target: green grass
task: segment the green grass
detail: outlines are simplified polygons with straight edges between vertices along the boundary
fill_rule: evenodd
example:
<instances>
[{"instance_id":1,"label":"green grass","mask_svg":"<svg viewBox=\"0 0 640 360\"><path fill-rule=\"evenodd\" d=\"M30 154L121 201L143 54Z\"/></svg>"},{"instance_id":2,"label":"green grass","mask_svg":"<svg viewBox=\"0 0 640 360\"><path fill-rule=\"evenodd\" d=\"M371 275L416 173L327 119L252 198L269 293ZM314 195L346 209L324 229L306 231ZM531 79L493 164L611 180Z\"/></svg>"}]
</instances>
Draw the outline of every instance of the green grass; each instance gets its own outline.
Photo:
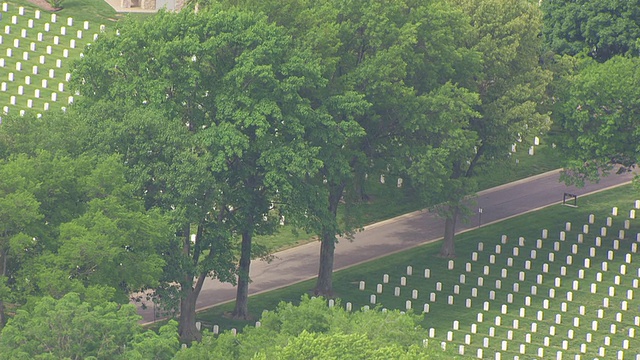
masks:
<instances>
[{"instance_id":1,"label":"green grass","mask_svg":"<svg viewBox=\"0 0 640 360\"><path fill-rule=\"evenodd\" d=\"M8 1L9 8L0 21L0 35L2 39L0 46L0 58L4 58L5 66L0 68L0 83L5 82L6 91L0 91L0 105L8 107L10 112L26 111L36 113L43 113L47 110L57 110L68 105L69 96L74 96L67 87L66 73L70 72L72 61L78 59L86 44L91 43L95 34L99 34L101 25L108 26L124 16L144 17L149 15L128 15L118 14L104 0L65 0L63 9L55 12L56 22L52 22L52 13L37 8L25 0ZM12 24L12 16L17 16L18 24ZM73 19L72 27L67 25L68 17ZM24 7L24 15L19 15L19 7ZM14 44L15 39L19 40L19 47L15 49ZM40 63L40 55L45 57L44 65ZM38 67L37 75L33 73L33 65ZM89 29L84 29L84 21L88 21ZM78 29L82 31L81 38L76 37ZM66 36L61 34L61 27L65 27ZM10 25L10 33L6 35L5 28ZM28 59L23 59L23 52L28 52ZM8 56L7 49L12 49L12 57ZM63 91L58 90L59 83L63 84ZM57 100L52 100L52 93L56 93ZM36 20L36 11L40 12L40 18ZM49 75L50 70L54 70L53 79ZM22 37L22 29L27 31L26 36ZM29 20L33 21L33 26L29 28ZM42 33L42 39L38 40L38 33ZM58 37L58 44L54 43L54 37ZM31 50L31 44L35 44L35 50ZM47 86L43 87L43 80L47 81ZM13 73L13 82L8 76ZM49 31L44 27L49 23ZM71 41L76 42L73 48ZM19 62L22 68L16 67ZM67 57L63 56L67 49ZM57 60L61 60L61 64L57 64ZM22 87L22 95L18 92ZM31 80L27 84L27 77Z\"/></svg>"},{"instance_id":2,"label":"green grass","mask_svg":"<svg viewBox=\"0 0 640 360\"><path fill-rule=\"evenodd\" d=\"M621 276L618 272L640 228L637 220L632 220L627 239L620 242L620 251L611 250L614 232L621 229L635 198L631 186L624 187L583 197L579 208L554 206L459 235L457 239L458 256L453 270L447 270L448 260L437 257L439 243L429 244L335 273L334 285L337 295L357 308L369 304L370 295L376 293L376 284L382 284L383 274L389 274L390 281L382 294L378 294L378 303L387 308L404 308L406 300L411 300L417 311L421 311L431 292L436 293L436 302L431 304L422 326L435 329L437 341L446 341L447 331L452 331L453 337L452 346L463 344L465 335L470 334L470 345L465 345L468 354L474 354L486 336L489 340L489 347L484 350L486 355L501 351L505 359L519 354L519 343L526 344L525 358L536 357L538 348L544 348L544 358L555 357L555 352L561 349L563 341L567 341L568 349L564 355L580 353L580 345L586 343L584 358L598 357L599 347L606 347L606 358L615 357L624 340L629 340L630 352L640 347L638 340L626 337L629 328L638 328L633 323L640 303L632 282L637 276L637 261L627 265L627 276ZM313 288L313 281L307 281L282 289L252 297L249 303L251 313L258 315L264 309L273 309L279 301L297 302L301 295ZM230 303L199 313L198 318L208 324L217 324L224 328L241 328L248 323L228 319L222 316L234 306ZM594 246L595 237L615 204L620 207L620 215L615 218L608 237L602 237L602 245L599 249ZM591 213L596 214L596 221L575 254L571 253L573 244L577 244L577 235ZM603 300L616 275L620 276L615 296L609 296L610 307L604 308ZM558 240L559 232L564 229L566 220L572 222L573 226L565 241ZM634 299L628 300L628 311L621 310L620 305L629 289L634 289ZM401 297L393 297L393 287L399 286L401 276L407 277L407 286L402 286ZM549 236L540 249L536 248L536 240L540 238L543 227L549 230ZM583 268L584 258L589 256L590 247L596 248L596 256L591 258L591 268ZM614 259L608 262L609 272L601 271L601 263L607 259L608 250L613 251ZM460 294L455 296L454 305L447 305L447 296L453 293L453 285L458 285ZM572 290L572 282L577 279L580 268L585 271L578 290ZM537 311L542 309L545 298L550 302L542 320L536 320ZM601 320L598 331L591 330L592 320ZM591 283L598 283L598 292L592 295L589 288ZM412 300L410 292L414 289L418 290L420 300ZM413 265L414 275L406 276L406 265ZM485 287L476 286L478 275L483 277ZM460 330L451 330L454 320L460 321ZM366 281L366 291L358 290L359 281ZM531 296L531 307L524 307L525 296ZM508 351L500 350L502 340L508 341ZM431 269L431 278L424 279L424 268ZM442 282L443 292L435 292L436 282ZM537 286L537 297L528 293L533 285ZM567 255L573 256L573 265L565 265ZM471 298L472 306L469 310L465 306L465 298ZM543 284L536 284L537 274L543 274ZM561 278L561 287L554 288L555 277ZM562 315L562 323L554 323L556 313ZM574 340L566 338L568 330L574 330ZM502 316L502 323L499 327L494 322L496 316ZM518 237L525 237L525 246L518 246ZM495 280L502 280L502 289L495 289ZM616 324L617 332L609 334L610 324ZM490 275L483 275L484 265L490 266ZM573 317L579 318L580 326L573 328ZM503 233L509 238L507 244L500 244ZM549 326L555 326L556 336L549 335ZM513 304L506 303L508 293L513 294ZM468 273L464 270L467 262L471 264L473 270ZM513 292L513 283L519 283L520 292ZM470 296L473 287L479 290L476 298ZM549 264L548 273L542 273L543 263ZM460 274L465 274L467 280L465 284L460 283ZM507 278L501 278L501 268L507 269ZM610 346L604 346L604 336L610 337ZM508 257L514 258L512 267L506 266ZM573 293L573 301L566 300L568 290ZM502 304L508 305L505 315L500 313ZM523 282L518 279L520 270L526 274ZM471 334L471 326L476 323L477 335ZM484 243L484 251L477 251L479 241ZM495 300L488 299L490 290L495 291ZM472 261L472 252L478 252L478 261ZM555 253L555 261L549 262L549 252ZM603 319L597 319L597 310L603 310ZM519 320L519 329L513 329L513 320ZM550 289L554 289L556 295L553 299L548 296ZM484 321L478 323L477 314L482 312ZM512 253L517 245L520 253L516 258ZM566 275L560 276L561 266L566 266ZM556 240L561 248L557 251L552 251ZM538 253L535 259L530 258L531 249ZM494 255L496 265L490 265L490 255ZM484 301L489 303L489 311L483 311ZM567 303L567 312L561 312L562 303ZM531 326L535 321L538 331L532 333ZM519 312L521 307L525 308L525 316L521 318ZM502 247L500 255L495 252L496 244ZM622 314L622 321L616 322L616 313ZM525 260L530 260L530 270L525 269ZM512 331L512 341L507 340L507 331ZM489 328L494 328L494 337L489 336ZM527 333L531 335L530 343L525 342ZM601 282L596 281L599 271L602 275ZM586 342L588 332L591 337L591 344ZM584 316L579 312L582 305L585 309Z\"/></svg>"},{"instance_id":3,"label":"green grass","mask_svg":"<svg viewBox=\"0 0 640 360\"><path fill-rule=\"evenodd\" d=\"M505 165L502 164L482 167L478 170L478 186L480 190L486 189L507 183L513 181L525 178L548 171L563 167L563 161L557 149L552 147L552 144L546 144L542 138L540 145L535 147L535 152L534 156L528 155L528 149L518 148L516 153L511 154L511 160Z\"/></svg>"},{"instance_id":4,"label":"green grass","mask_svg":"<svg viewBox=\"0 0 640 360\"><path fill-rule=\"evenodd\" d=\"M71 17L88 21L98 24L109 24L124 16L123 14L118 14L109 4L102 0L64 0L62 9L54 13L64 18ZM38 8L31 3L25 0L11 0L6 2L10 5L10 13L18 10L11 10L19 6L24 6L29 16ZM50 14L50 12L41 10L43 14Z\"/></svg>"}]
</instances>

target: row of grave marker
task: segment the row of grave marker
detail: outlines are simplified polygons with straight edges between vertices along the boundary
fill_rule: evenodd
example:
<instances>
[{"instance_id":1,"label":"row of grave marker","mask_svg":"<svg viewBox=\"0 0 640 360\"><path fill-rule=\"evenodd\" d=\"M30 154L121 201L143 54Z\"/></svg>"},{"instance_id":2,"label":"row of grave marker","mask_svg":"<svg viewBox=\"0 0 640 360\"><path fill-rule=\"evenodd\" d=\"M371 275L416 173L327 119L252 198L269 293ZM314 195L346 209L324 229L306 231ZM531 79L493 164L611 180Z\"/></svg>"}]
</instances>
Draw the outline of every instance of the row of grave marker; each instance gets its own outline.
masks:
<instances>
[{"instance_id":1,"label":"row of grave marker","mask_svg":"<svg viewBox=\"0 0 640 360\"><path fill-rule=\"evenodd\" d=\"M628 310L628 304L626 300L621 303L621 310ZM627 290L627 299L633 299L633 290ZM632 258L630 254L625 254L625 262L629 264ZM615 293L615 287L609 287L609 295L614 297ZM620 272L622 275L626 274L626 265L622 264ZM613 248L618 249L619 247L619 240L615 239L613 243ZM596 273L596 281L601 282L602 280L602 273ZM603 301L603 306L608 308L609 304L609 298L605 298ZM596 316L600 319L603 318L603 310L599 309ZM556 314L555 319L556 323L560 323L562 315L560 314ZM412 298L416 300L418 296L417 290L412 290ZM595 332L598 328L598 322L594 321L592 324L592 328ZM610 328L610 332L615 333L616 331L616 324L611 324ZM407 269L407 275L413 275L413 268L409 266ZM597 284L591 284L590 288L592 292L596 292ZM622 319L622 314L617 312L616 319L619 323ZM607 262L603 262L602 267L603 271L607 271L608 267ZM389 279L386 273L383 277L383 283L388 283ZM565 231L570 231L571 227L570 222L565 225ZM596 240L596 246L601 246L602 240L598 237ZM608 257L611 261L613 258L613 251L608 251ZM635 321L636 326L640 326L640 318L636 316ZM614 283L619 284L620 282L620 276L616 275ZM595 248L590 248L590 256L595 256ZM557 247L561 246L559 242L554 242L554 249L558 251ZM635 242L632 246L632 251L635 252L637 251L637 245ZM578 287L575 283L580 283L574 280L573 285L573 289L577 291ZM407 285L406 284L406 278L402 277L401 280L401 285ZM579 325L579 318L575 318L573 324L577 326ZM572 301L572 293L568 292L567 296L569 301ZM635 211L630 211L630 218L635 218ZM431 271L427 269L425 272L425 277L429 277ZM542 282L540 273L536 277L538 283ZM584 271L585 270L581 269L579 275L582 279L584 276ZM411 301L407 300L406 308L411 308ZM506 313L506 306L508 305L503 304L502 314ZM612 210L613 216L617 215L617 207ZM638 283L638 279L634 279L634 285L637 289ZM595 219L593 215L590 215L590 222L593 223ZM376 290L380 293L382 289L379 283ZM538 247L542 247L541 240L536 241ZM545 299L547 303L546 306L543 301L543 308L548 308L548 300ZM520 237L520 245L524 245L524 239ZM537 313L538 318L542 318L543 314L542 312ZM500 254L500 249L499 244L496 248L496 252ZM585 261L585 266L589 268L590 264L589 261ZM396 296L399 296L399 287L396 287ZM559 278L555 278L555 285L558 286L559 282L558 283ZM453 268L453 264L450 261L448 268L451 269ZM479 250L483 250L483 245L479 243ZM425 312L428 312L428 304L425 304ZM630 337L635 337L634 332L630 332ZM503 236L502 241L504 243L506 243L506 237ZM566 303L563 303L564 307L560 310L566 310ZM625 222L625 228L629 228L628 222ZM468 307L470 307L470 299L467 299ZM584 313L584 308L582 305L581 309L581 313ZM612 226L610 220L608 220L608 226ZM365 285L361 282L360 286L362 289ZM573 253L577 253L577 248L576 250L572 249ZM465 275L461 273L461 279ZM449 303L453 303L453 301L449 299ZM628 348L628 340L626 341L627 345L626 348ZM624 352L619 352L620 355L624 354ZM638 202L636 202L636 209L638 206ZM578 246L575 243L572 247ZM526 297L528 298L530 304L530 297ZM464 279L460 282L464 283ZM436 291L438 286L436 283ZM550 289L550 291L554 291L554 289ZM468 262L467 266L471 265ZM640 271L637 275L640 276ZM524 308L521 311L521 315L523 315L522 311ZM584 232L588 232L588 228L587 230ZM622 238L625 236L619 236ZM467 270L471 270L468 267ZM489 304L486 301L485 304ZM526 305L527 300L525 300ZM517 255L517 252L514 254ZM566 344L564 347L566 348ZM623 348L625 347L623 344ZM403 283L404 278L404 284Z\"/></svg>"}]
</instances>

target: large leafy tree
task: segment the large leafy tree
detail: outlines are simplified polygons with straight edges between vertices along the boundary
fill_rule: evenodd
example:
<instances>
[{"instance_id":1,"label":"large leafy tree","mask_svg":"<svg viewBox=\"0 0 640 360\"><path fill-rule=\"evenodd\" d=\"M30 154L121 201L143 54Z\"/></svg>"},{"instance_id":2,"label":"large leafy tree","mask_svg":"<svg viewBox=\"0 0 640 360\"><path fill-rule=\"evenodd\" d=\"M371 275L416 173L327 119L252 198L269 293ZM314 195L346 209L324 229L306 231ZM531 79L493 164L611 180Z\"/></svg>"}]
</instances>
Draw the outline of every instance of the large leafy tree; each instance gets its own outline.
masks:
<instances>
[{"instance_id":1,"label":"large leafy tree","mask_svg":"<svg viewBox=\"0 0 640 360\"><path fill-rule=\"evenodd\" d=\"M638 113L640 109L638 100L640 95L637 89L637 84L640 79L640 59L617 56L603 63L588 61L579 66L575 74L567 78L566 94L557 118L560 126L565 130L562 145L565 149L569 159L566 174L566 180L581 185L586 181L596 181L603 175L618 167L616 171L629 171L637 165L640 154L638 147Z\"/></svg>"},{"instance_id":2,"label":"large leafy tree","mask_svg":"<svg viewBox=\"0 0 640 360\"><path fill-rule=\"evenodd\" d=\"M0 238L1 287L0 294L0 305L6 302L16 305L22 304L31 296L48 295L59 297L70 291L83 293L100 290L107 298L123 303L128 302L130 292L157 285L165 263L159 254L171 234L166 219L157 212L145 210L139 199L132 198L130 189L120 181L124 179L124 168L117 157L98 158L91 156L72 157L54 156L44 151L34 156L16 155L0 161L0 173L3 179L0 188L2 231ZM4 305L0 310L4 321Z\"/></svg>"},{"instance_id":3,"label":"large leafy tree","mask_svg":"<svg viewBox=\"0 0 640 360\"><path fill-rule=\"evenodd\" d=\"M252 248L252 235L273 232L275 222L290 203L289 199L305 177L312 176L322 163L316 159L317 150L306 139L309 129L328 118L319 116L304 95L306 90L324 86L317 59L294 47L289 36L280 27L268 23L264 17L245 10L212 7L198 12L161 13L145 22L131 21L119 24L118 34L106 34L88 49L74 71L76 86L86 98L85 109L96 114L96 143L102 150L122 153L130 169L129 176L149 206L159 206L170 212L181 239L180 244L170 255L166 281L168 290L174 289L180 302L180 334L186 342L201 336L195 327L195 302L206 278L211 275L230 282L237 273L237 300L234 315L240 318L247 317L248 276L251 257L257 253ZM235 266L233 239L241 237L239 265ZM165 292L163 298L172 298L171 294Z\"/></svg>"},{"instance_id":4,"label":"large leafy tree","mask_svg":"<svg viewBox=\"0 0 640 360\"><path fill-rule=\"evenodd\" d=\"M176 355L175 359L212 358L237 359L297 359L304 358L333 359L337 358L360 359L450 359L456 356L450 351L443 351L437 346L424 346L424 329L420 327L421 316L397 311L384 312L377 309L348 312L339 306L328 307L325 299L320 297L311 299L305 295L299 305L281 302L274 311L265 311L262 316L260 327L246 327L243 332L235 335L230 332L223 333L218 336L206 335L201 343L180 351Z\"/></svg>"},{"instance_id":5,"label":"large leafy tree","mask_svg":"<svg viewBox=\"0 0 640 360\"><path fill-rule=\"evenodd\" d=\"M479 62L471 62L465 68L458 68L462 76L454 76L458 84L476 95L459 91L452 92L445 87L434 93L434 118L449 117L458 121L457 131L452 132L451 145L439 147L439 151L454 150L447 153L446 173L448 177L445 189L434 197L443 205L442 212L446 218L445 236L440 253L442 257L455 257L454 237L456 218L464 207L461 201L475 189L473 178L479 164L504 161L510 145L521 139L526 140L548 129L550 122L549 115L544 112L541 107L545 100L547 86L551 78L551 73L540 66L541 40L539 35L541 30L541 14L538 6L527 1L481 0L460 0L452 2L466 13L472 28L464 37L472 56L480 56ZM448 103L442 101L443 90L453 95ZM469 69L477 69L470 74Z\"/></svg>"},{"instance_id":6,"label":"large leafy tree","mask_svg":"<svg viewBox=\"0 0 640 360\"><path fill-rule=\"evenodd\" d=\"M151 330L144 331L138 323L140 316L136 314L136 306L129 304L124 305L95 298L93 302L84 302L77 293L69 293L58 299L44 297L35 301L29 309L20 309L3 330L0 337L0 359L80 359L84 358L105 359L171 359L179 347L177 332L177 325L174 320L160 328L158 334Z\"/></svg>"},{"instance_id":7,"label":"large leafy tree","mask_svg":"<svg viewBox=\"0 0 640 360\"><path fill-rule=\"evenodd\" d=\"M575 55L579 53L586 53L601 63L616 55L637 55L639 49L637 40L640 35L640 1L590 1L586 0L566 1L551 0L541 2L541 8L544 14L544 35L548 48L558 54Z\"/></svg>"}]
</instances>

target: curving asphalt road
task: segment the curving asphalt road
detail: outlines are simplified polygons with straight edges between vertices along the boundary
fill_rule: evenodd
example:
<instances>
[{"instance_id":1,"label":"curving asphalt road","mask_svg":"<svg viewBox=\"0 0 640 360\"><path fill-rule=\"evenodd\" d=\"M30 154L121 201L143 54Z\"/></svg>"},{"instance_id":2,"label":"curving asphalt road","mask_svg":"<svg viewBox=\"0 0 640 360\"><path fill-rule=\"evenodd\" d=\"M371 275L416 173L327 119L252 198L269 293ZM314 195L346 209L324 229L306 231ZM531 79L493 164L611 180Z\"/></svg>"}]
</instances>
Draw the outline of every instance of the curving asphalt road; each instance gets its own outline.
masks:
<instances>
[{"instance_id":1,"label":"curving asphalt road","mask_svg":"<svg viewBox=\"0 0 640 360\"><path fill-rule=\"evenodd\" d=\"M499 221L561 202L565 192L580 196L629 183L635 174L609 175L596 184L589 184L582 188L567 186L559 182L560 169L546 173L479 192L475 200L476 206L483 209L481 217L482 225ZM427 211L418 211L367 226L354 237L353 241L339 241L336 247L334 266L335 270L339 270L429 242L441 239L444 231L444 220ZM252 261L250 276L252 280L250 287L250 295L261 293L313 278L317 275L320 247L318 241L275 253L271 263L259 260ZM196 305L198 311L235 300L235 287L230 284L208 279L204 285ZM145 324L157 320L153 304L149 302L145 310L140 304L136 304ZM467 222L459 225L457 234L478 226L478 213Z\"/></svg>"}]
</instances>

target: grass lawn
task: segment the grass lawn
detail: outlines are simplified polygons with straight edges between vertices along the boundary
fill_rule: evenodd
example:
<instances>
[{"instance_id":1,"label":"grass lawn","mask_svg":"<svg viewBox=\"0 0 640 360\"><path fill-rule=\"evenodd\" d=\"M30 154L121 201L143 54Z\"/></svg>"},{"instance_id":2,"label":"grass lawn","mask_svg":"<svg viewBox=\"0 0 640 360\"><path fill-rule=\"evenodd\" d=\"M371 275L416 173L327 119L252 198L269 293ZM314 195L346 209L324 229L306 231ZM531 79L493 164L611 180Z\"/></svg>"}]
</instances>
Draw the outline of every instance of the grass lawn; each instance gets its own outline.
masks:
<instances>
[{"instance_id":1,"label":"grass lawn","mask_svg":"<svg viewBox=\"0 0 640 360\"><path fill-rule=\"evenodd\" d=\"M63 5L63 9L55 12L59 16L65 19L71 17L97 24L103 24L107 25L127 15L118 13L108 4L102 0L64 0ZM22 6L27 10L27 15L31 15L37 7L25 0L11 0L7 2L11 8ZM17 12L17 9L11 10L10 8L10 12ZM47 11L41 10L45 14L50 14Z\"/></svg>"},{"instance_id":2,"label":"grass lawn","mask_svg":"<svg viewBox=\"0 0 640 360\"><path fill-rule=\"evenodd\" d=\"M383 307L405 309L408 299L417 312L422 312L425 303L430 304L423 325L426 329L434 328L436 341L447 341L450 346L465 346L465 354L476 355L479 348L488 356L500 351L505 359L518 355L528 358L537 357L542 350L542 358L555 357L558 350L566 354L582 354L584 358L614 358L628 346L626 357L640 347L640 342L628 334L637 331L640 320L638 316L638 263L632 251L640 225L637 220L631 220L625 239L618 241L618 249L614 249L614 241L636 199L632 186L625 186L581 198L578 209L557 205L462 234L457 237L457 257L452 270L448 270L449 260L438 258L439 243L434 243L338 272L334 276L334 285L337 295L357 308L370 304L371 295L377 295L376 304ZM280 301L296 302L301 295L313 287L313 280L250 298L251 313L260 314L263 309L272 309ZM207 324L217 324L223 329L234 327L239 328L247 324L223 318L223 313L232 309L233 304L226 304L201 313L197 317ZM589 225L589 234L581 234L582 244L577 241L590 214L595 214L595 223ZM565 222L572 222L572 230L566 232L564 241L560 240L560 231L565 230ZM596 241L601 227L607 227L609 236L602 236L598 247ZM620 207L619 216L611 216L612 205ZM543 229L548 229L548 238L538 243ZM366 283L365 291L359 290L360 280ZM413 266L413 275L407 276L408 265ZM612 217L612 226L606 226L606 217ZM430 269L430 278L424 278L424 269ZM394 287L400 287L400 296L394 296ZM377 284L382 284L383 292L377 294ZM389 284L383 282L384 274L389 275ZM418 298L412 299L412 290L417 290ZM448 304L448 296L453 296L453 305ZM507 242L502 244L502 234L507 236ZM519 237L524 237L524 245L519 244ZM590 259L589 267L585 267L585 259ZM400 285L403 275L407 285ZM599 322L595 331L592 321ZM567 264L567 256L571 256L571 263ZM621 265L627 268L621 275ZM477 250L482 241L483 251ZM595 294L590 290L595 283ZM477 285L481 276L483 285ZM430 301L433 292L436 301Z\"/></svg>"},{"instance_id":3,"label":"grass lawn","mask_svg":"<svg viewBox=\"0 0 640 360\"><path fill-rule=\"evenodd\" d=\"M129 16L116 13L104 0L64 0L64 9L52 13L39 9L25 0L13 0L6 3L8 7L7 12L1 12L0 29L0 103L2 107L0 113L7 109L12 113L20 111L29 111L37 114L50 110L56 111L69 105L70 97L74 97L67 85L67 75L70 71L72 62L79 58L85 46L93 41L95 35L100 33L101 25L108 26L124 16ZM131 16L141 17L146 15L136 14Z\"/></svg>"}]
</instances>

